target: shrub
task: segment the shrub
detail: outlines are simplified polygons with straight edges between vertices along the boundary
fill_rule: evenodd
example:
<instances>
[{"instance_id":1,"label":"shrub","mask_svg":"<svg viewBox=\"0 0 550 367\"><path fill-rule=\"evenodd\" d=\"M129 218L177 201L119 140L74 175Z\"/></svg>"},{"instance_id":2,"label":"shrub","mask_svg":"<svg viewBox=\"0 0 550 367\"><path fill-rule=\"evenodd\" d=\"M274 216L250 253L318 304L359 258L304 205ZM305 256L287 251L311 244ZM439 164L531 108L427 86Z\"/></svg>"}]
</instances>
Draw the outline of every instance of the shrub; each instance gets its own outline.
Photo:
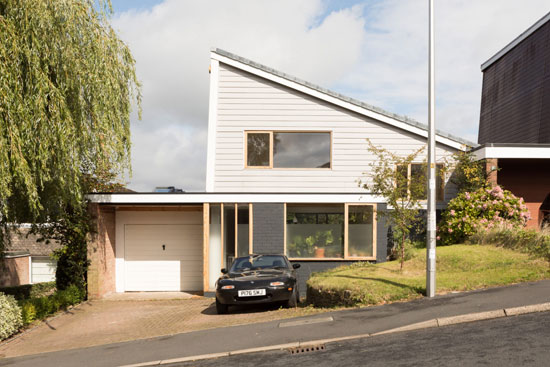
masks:
<instances>
[{"instance_id":1,"label":"shrub","mask_svg":"<svg viewBox=\"0 0 550 367\"><path fill-rule=\"evenodd\" d=\"M533 229L519 228L515 228L505 224L498 224L489 228L485 227L481 227L470 237L470 242L482 244L490 244L512 249L527 253L533 256L545 259L550 264L550 227L546 227L540 231Z\"/></svg>"},{"instance_id":2,"label":"shrub","mask_svg":"<svg viewBox=\"0 0 550 367\"><path fill-rule=\"evenodd\" d=\"M455 185L459 193L476 191L482 188L488 188L487 173L485 166L485 160L477 160L471 152L461 152L459 151L453 155L454 164L449 165L454 167L453 173L450 178L450 182Z\"/></svg>"},{"instance_id":3,"label":"shrub","mask_svg":"<svg viewBox=\"0 0 550 367\"><path fill-rule=\"evenodd\" d=\"M48 282L32 284L28 284L17 286L8 287L0 288L0 292L10 295L14 296L16 300L22 300L26 299L39 297L51 294L56 288L55 281L51 281L53 282Z\"/></svg>"},{"instance_id":4,"label":"shrub","mask_svg":"<svg viewBox=\"0 0 550 367\"><path fill-rule=\"evenodd\" d=\"M450 201L443 215L438 228L438 239L442 245L452 244L461 242L476 233L478 229L485 227L489 229L498 224L506 223L507 226L521 228L526 224L530 217L529 212L522 199L515 196L510 191L504 190L499 186L491 188L482 188L472 192L463 192Z\"/></svg>"},{"instance_id":5,"label":"shrub","mask_svg":"<svg viewBox=\"0 0 550 367\"><path fill-rule=\"evenodd\" d=\"M17 302L13 296L0 293L0 340L5 339L17 332L23 324L22 320L21 309L18 305Z\"/></svg>"},{"instance_id":6,"label":"shrub","mask_svg":"<svg viewBox=\"0 0 550 367\"><path fill-rule=\"evenodd\" d=\"M31 323L35 320L36 320L36 308L32 302L24 302L22 306L22 315L23 325L27 325Z\"/></svg>"},{"instance_id":7,"label":"shrub","mask_svg":"<svg viewBox=\"0 0 550 367\"><path fill-rule=\"evenodd\" d=\"M57 241L61 245L60 249L54 251L54 256L57 260L56 275L56 286L58 290L65 290L71 285L75 285L84 290L86 289L86 279L89 262L87 258L87 250L88 238L92 231L91 223L92 219L87 210L87 204L84 204L80 207L75 207L67 208L67 213L60 219L48 226L44 226L40 227L41 241L49 242L51 240Z\"/></svg>"},{"instance_id":8,"label":"shrub","mask_svg":"<svg viewBox=\"0 0 550 367\"><path fill-rule=\"evenodd\" d=\"M28 299L21 302L23 313L23 319L25 326L35 320L40 320L58 311L80 302L85 298L85 292L76 285L70 285L67 289L58 291L51 295L42 297Z\"/></svg>"}]
</instances>

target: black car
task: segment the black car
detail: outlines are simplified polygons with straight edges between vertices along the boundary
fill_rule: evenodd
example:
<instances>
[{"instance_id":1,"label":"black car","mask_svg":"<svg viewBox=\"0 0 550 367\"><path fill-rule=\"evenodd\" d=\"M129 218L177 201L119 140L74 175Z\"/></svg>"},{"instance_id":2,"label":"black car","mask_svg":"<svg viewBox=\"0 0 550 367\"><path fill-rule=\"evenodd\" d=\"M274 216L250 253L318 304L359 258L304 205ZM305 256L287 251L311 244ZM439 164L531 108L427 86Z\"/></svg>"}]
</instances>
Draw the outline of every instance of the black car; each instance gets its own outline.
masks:
<instances>
[{"instance_id":1,"label":"black car","mask_svg":"<svg viewBox=\"0 0 550 367\"><path fill-rule=\"evenodd\" d=\"M299 299L299 293L297 287L296 269L300 267L300 264L291 264L285 255L252 255L236 258L229 270L221 269L223 274L216 283L216 308L218 315L227 313L229 305L238 305L283 302L290 307L295 307Z\"/></svg>"}]
</instances>

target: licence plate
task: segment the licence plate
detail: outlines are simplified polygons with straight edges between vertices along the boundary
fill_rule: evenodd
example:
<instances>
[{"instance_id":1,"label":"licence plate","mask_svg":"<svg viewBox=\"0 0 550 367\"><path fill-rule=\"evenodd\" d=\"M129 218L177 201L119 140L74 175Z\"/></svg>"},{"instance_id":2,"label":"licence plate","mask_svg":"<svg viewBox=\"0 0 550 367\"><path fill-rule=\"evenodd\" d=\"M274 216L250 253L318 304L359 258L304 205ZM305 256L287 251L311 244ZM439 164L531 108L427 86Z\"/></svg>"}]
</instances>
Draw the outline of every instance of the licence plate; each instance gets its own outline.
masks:
<instances>
[{"instance_id":1,"label":"licence plate","mask_svg":"<svg viewBox=\"0 0 550 367\"><path fill-rule=\"evenodd\" d=\"M238 296L241 297L263 296L266 295L266 290L264 289L255 289L251 290L239 290L238 292Z\"/></svg>"}]
</instances>

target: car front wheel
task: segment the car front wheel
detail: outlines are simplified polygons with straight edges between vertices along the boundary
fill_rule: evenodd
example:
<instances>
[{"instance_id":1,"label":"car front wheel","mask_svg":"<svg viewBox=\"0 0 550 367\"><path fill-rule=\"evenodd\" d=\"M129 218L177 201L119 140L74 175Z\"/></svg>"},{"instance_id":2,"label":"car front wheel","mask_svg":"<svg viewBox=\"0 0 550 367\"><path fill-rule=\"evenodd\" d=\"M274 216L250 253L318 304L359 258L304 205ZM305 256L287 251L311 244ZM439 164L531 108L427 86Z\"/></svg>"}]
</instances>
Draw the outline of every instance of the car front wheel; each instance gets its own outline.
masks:
<instances>
[{"instance_id":1,"label":"car front wheel","mask_svg":"<svg viewBox=\"0 0 550 367\"><path fill-rule=\"evenodd\" d=\"M295 287L291 296L287 302L287 307L292 308L293 308L297 307L298 303L298 291Z\"/></svg>"},{"instance_id":2,"label":"car front wheel","mask_svg":"<svg viewBox=\"0 0 550 367\"><path fill-rule=\"evenodd\" d=\"M228 312L228 306L229 305L220 303L218 299L216 297L216 308L217 314L227 314Z\"/></svg>"}]
</instances>

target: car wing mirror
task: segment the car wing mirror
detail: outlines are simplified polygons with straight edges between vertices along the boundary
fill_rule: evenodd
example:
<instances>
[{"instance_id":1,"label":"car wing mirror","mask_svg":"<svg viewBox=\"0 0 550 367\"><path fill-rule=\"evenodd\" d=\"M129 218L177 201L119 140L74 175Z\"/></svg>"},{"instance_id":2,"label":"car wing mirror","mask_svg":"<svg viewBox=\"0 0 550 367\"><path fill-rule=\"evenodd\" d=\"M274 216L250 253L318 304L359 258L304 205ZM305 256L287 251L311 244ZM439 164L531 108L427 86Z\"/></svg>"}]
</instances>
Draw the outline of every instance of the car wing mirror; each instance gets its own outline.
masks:
<instances>
[{"instance_id":1,"label":"car wing mirror","mask_svg":"<svg viewBox=\"0 0 550 367\"><path fill-rule=\"evenodd\" d=\"M227 274L228 272L226 268L222 268L221 271L222 274Z\"/></svg>"},{"instance_id":2,"label":"car wing mirror","mask_svg":"<svg viewBox=\"0 0 550 367\"><path fill-rule=\"evenodd\" d=\"M297 263L296 264L292 264L293 269L297 269L301 267L301 264Z\"/></svg>"}]
</instances>

